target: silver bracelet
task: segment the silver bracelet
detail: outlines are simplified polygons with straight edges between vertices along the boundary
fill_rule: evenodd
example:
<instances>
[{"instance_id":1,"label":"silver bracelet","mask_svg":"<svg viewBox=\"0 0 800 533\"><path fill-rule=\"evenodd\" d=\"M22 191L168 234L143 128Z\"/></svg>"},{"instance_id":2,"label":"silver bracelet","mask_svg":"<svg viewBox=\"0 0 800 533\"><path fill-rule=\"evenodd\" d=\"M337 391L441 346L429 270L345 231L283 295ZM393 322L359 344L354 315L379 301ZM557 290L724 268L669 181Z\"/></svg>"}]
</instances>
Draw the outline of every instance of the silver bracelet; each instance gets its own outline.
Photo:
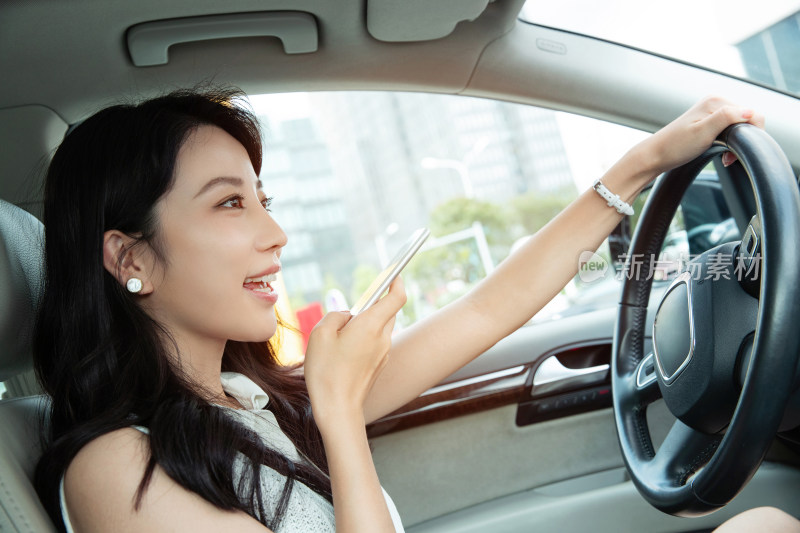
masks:
<instances>
[{"instance_id":1,"label":"silver bracelet","mask_svg":"<svg viewBox=\"0 0 800 533\"><path fill-rule=\"evenodd\" d=\"M623 201L618 195L614 194L602 183L601 179L598 179L593 183L592 187L605 201L606 199L608 207L614 207L618 213L626 215L633 215L634 211L630 204Z\"/></svg>"}]
</instances>

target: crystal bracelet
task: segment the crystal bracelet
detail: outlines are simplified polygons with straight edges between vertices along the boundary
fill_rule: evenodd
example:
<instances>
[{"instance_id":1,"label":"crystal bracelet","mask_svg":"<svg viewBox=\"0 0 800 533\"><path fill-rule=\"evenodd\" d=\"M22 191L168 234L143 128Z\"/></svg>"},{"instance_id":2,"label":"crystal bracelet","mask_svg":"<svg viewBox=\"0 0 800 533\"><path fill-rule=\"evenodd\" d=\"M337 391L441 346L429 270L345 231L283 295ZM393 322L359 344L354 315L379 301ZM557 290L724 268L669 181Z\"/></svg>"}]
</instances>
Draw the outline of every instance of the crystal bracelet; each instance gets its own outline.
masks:
<instances>
[{"instance_id":1,"label":"crystal bracelet","mask_svg":"<svg viewBox=\"0 0 800 533\"><path fill-rule=\"evenodd\" d=\"M608 207L614 207L618 213L626 215L633 215L634 211L631 205L623 201L618 195L614 194L602 183L601 179L597 179L593 184L592 187L607 203Z\"/></svg>"}]
</instances>

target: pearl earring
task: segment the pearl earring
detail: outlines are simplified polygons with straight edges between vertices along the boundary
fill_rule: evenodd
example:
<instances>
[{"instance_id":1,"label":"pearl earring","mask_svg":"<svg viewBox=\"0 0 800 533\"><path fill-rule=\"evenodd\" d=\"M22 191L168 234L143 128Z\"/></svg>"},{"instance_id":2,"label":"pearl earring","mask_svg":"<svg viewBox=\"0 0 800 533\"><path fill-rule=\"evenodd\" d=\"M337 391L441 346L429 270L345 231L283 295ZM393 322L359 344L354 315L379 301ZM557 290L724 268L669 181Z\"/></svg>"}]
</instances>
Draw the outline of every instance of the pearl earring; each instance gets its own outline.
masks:
<instances>
[{"instance_id":1,"label":"pearl earring","mask_svg":"<svg viewBox=\"0 0 800 533\"><path fill-rule=\"evenodd\" d=\"M129 279L126 284L127 290L132 293L138 293L142 290L143 284L140 279L134 277Z\"/></svg>"}]
</instances>

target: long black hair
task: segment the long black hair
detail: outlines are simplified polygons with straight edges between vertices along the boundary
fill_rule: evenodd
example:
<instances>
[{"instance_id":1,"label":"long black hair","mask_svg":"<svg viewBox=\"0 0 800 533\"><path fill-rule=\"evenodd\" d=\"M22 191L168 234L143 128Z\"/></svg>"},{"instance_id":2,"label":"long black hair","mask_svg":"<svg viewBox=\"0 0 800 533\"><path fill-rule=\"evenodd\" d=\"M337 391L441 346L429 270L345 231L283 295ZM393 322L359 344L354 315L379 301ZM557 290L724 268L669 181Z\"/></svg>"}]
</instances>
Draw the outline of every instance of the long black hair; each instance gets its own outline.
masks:
<instances>
[{"instance_id":1,"label":"long black hair","mask_svg":"<svg viewBox=\"0 0 800 533\"><path fill-rule=\"evenodd\" d=\"M105 433L133 425L148 427L150 458L134 502L138 509L156 465L187 490L193 491L221 509L244 511L275 531L279 526L296 479L331 501L331 490L320 432L313 420L307 388L299 368L281 366L272 343L226 343L222 369L244 373L270 394L270 406L285 433L315 465L296 464L264 445L256 435L218 407L212 405L171 361L169 348L175 348L167 331L151 318L103 265L103 232L114 228L150 246L160 260L168 260L168 251L160 247L155 204L173 185L177 154L189 135L201 125L216 125L244 145L257 175L262 165L261 135L256 118L241 102L243 94L235 89L218 88L199 91L179 91L134 105L117 105L98 112L71 131L55 153L46 177L44 214L46 270L46 286L34 338L34 359L37 376L52 401L45 433L46 449L36 468L35 486L55 524L63 531L58 486L68 464L85 444ZM265 506L259 481L259 465L266 465L287 477L279 501ZM249 459L249 468L235 481L234 468L239 452Z\"/></svg>"}]
</instances>

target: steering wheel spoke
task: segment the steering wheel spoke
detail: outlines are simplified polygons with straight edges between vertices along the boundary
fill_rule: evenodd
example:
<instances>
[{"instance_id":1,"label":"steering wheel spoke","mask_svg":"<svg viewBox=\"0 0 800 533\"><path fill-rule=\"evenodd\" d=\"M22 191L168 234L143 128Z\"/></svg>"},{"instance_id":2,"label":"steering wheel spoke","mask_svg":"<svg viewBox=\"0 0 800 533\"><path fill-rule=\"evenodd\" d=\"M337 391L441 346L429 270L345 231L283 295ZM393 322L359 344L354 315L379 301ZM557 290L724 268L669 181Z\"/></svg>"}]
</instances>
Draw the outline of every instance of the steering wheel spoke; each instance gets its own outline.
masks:
<instances>
[{"instance_id":1,"label":"steering wheel spoke","mask_svg":"<svg viewBox=\"0 0 800 533\"><path fill-rule=\"evenodd\" d=\"M650 352L640 361L632 378L632 390L636 403L643 407L649 405L662 397L657 378L655 367L655 361L653 352Z\"/></svg>"},{"instance_id":2,"label":"steering wheel spoke","mask_svg":"<svg viewBox=\"0 0 800 533\"><path fill-rule=\"evenodd\" d=\"M677 420L658 449L648 469L653 469L662 480L661 481L667 486L679 487L685 485L688 479L707 463L721 442L721 437L717 435L708 435L696 430Z\"/></svg>"}]
</instances>

